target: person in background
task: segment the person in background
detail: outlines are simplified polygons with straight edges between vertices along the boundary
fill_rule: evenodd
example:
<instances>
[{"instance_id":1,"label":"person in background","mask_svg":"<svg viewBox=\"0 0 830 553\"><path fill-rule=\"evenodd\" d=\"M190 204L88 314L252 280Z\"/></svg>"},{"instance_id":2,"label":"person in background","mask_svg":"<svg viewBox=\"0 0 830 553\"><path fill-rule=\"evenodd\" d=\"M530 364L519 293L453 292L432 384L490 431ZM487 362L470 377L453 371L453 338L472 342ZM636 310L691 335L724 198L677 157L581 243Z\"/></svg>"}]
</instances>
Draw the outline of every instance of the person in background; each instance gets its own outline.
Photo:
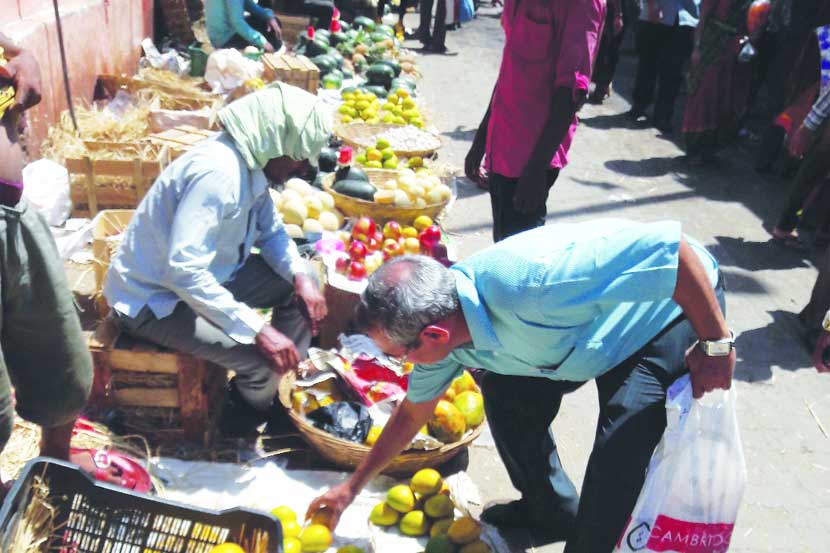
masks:
<instances>
[{"instance_id":1,"label":"person in background","mask_svg":"<svg viewBox=\"0 0 830 553\"><path fill-rule=\"evenodd\" d=\"M506 38L500 70L490 103L465 160L465 173L474 183L484 182L481 164L486 152L487 185L491 198L494 242L512 235L544 224L547 213L546 203L550 189L567 163L567 156L577 125L576 113L587 98L592 71L605 19L605 2L601 0L574 2L562 0L506 0L501 18Z\"/></svg>"},{"instance_id":2,"label":"person in background","mask_svg":"<svg viewBox=\"0 0 830 553\"><path fill-rule=\"evenodd\" d=\"M396 35L405 36L404 21L408 5L407 0L400 0L398 7L398 20L394 27L395 29ZM381 23L387 6L390 4L390 0L379 0L377 10L376 22Z\"/></svg>"},{"instance_id":3,"label":"person in background","mask_svg":"<svg viewBox=\"0 0 830 553\"><path fill-rule=\"evenodd\" d=\"M38 62L30 52L21 48L10 38L0 33L0 47L7 62L0 66L0 90L12 85L15 90L14 102L4 113L0 122L0 289L2 298L0 352L0 452L7 445L13 430L15 413L42 428L40 455L74 462L93 474L97 471L92 456L87 453L71 454L70 445L73 426L90 393L93 376L92 363L61 260L49 228L38 212L22 196L22 174L24 156L18 133L18 125L21 114L41 101L41 80ZM7 493L3 484L0 488L0 499Z\"/></svg>"},{"instance_id":4,"label":"person in background","mask_svg":"<svg viewBox=\"0 0 830 553\"><path fill-rule=\"evenodd\" d=\"M817 263L819 272L811 293L810 300L798 315L804 331L803 338L808 348L813 354L814 366L821 372L830 372L830 320L830 248L827 248L821 255Z\"/></svg>"},{"instance_id":5,"label":"person in background","mask_svg":"<svg viewBox=\"0 0 830 553\"><path fill-rule=\"evenodd\" d=\"M818 83L819 95L802 121L791 134L789 152L792 157L803 160L793 180L786 204L776 224L771 233L774 240L786 246L798 249L804 249L804 245L795 232L800 220L799 214L808 198L817 186L823 186L830 167L830 125L826 122L830 116L830 78L825 78ZM818 28L816 38L830 55L830 25ZM823 62L830 66L830 56L828 56Z\"/></svg>"},{"instance_id":6,"label":"person in background","mask_svg":"<svg viewBox=\"0 0 830 553\"><path fill-rule=\"evenodd\" d=\"M446 54L448 51L445 44L447 25L447 0L421 0L419 9L420 19L420 23L418 31L418 40L424 45L424 51L441 54ZM433 16L432 18L433 5L435 5L435 10L434 27L432 24Z\"/></svg>"},{"instance_id":7,"label":"person in background","mask_svg":"<svg viewBox=\"0 0 830 553\"><path fill-rule=\"evenodd\" d=\"M649 460L666 427L665 393L676 379L689 372L695 399L717 388L729 389L735 362L734 337L724 318L724 284L716 260L698 243L682 233L680 223L669 221L644 224L614 218L535 228L480 251L448 269L426 256L403 256L385 264L372 275L357 307L356 323L389 356L414 362L406 397L395 410L368 456L345 483L338 485L310 504L310 516L323 506L330 510L332 528L363 487L406 446L434 413L435 406L465 366L485 369L481 385L487 420L501 458L522 499L485 508L481 520L497 526L539 529L566 540L565 553L610 553L628 521L644 482ZM581 497L562 467L551 428L565 395L594 380L598 391L599 409L594 446L587 463Z\"/></svg>"},{"instance_id":8,"label":"person in background","mask_svg":"<svg viewBox=\"0 0 830 553\"><path fill-rule=\"evenodd\" d=\"M646 116L646 109L654 102L653 125L663 133L671 133L674 107L681 86L684 68L693 50L695 29L698 24L700 0L641 0L641 11L637 34L638 62L633 93L633 103L628 115L634 123Z\"/></svg>"},{"instance_id":9,"label":"person in background","mask_svg":"<svg viewBox=\"0 0 830 553\"><path fill-rule=\"evenodd\" d=\"M592 78L595 88L587 100L592 104L601 104L611 93L611 86L619 59L620 49L624 36L628 16L622 0L608 0L606 20Z\"/></svg>"},{"instance_id":10,"label":"person in background","mask_svg":"<svg viewBox=\"0 0 830 553\"><path fill-rule=\"evenodd\" d=\"M243 49L249 46L253 46L267 52L276 52L282 47L282 34L279 22L271 9L261 7L252 0L205 0L205 19L208 36L213 47L218 48L234 48ZM249 12L251 16L245 17L245 11Z\"/></svg>"},{"instance_id":11,"label":"person in background","mask_svg":"<svg viewBox=\"0 0 830 553\"><path fill-rule=\"evenodd\" d=\"M268 419L281 374L297 369L299 360L305 357L315 325L326 315L326 305L315 281L285 228L269 193L268 178L279 183L298 173L305 173L318 156L330 136L330 116L315 95L282 83L275 84L237 100L218 113L223 132L177 159L162 172L139 205L108 272L103 291L119 326L128 334L205 359L235 372L222 430L226 434L245 434ZM273 308L270 325L254 308Z\"/></svg>"},{"instance_id":12,"label":"person in background","mask_svg":"<svg viewBox=\"0 0 830 553\"><path fill-rule=\"evenodd\" d=\"M683 120L683 131L688 161L693 165L700 165L713 159L722 142L737 133L740 122L746 112L752 78L752 64L739 62L738 56L743 47L747 29L747 13L752 0L702 0L700 20L695 32L695 45L687 78L688 91ZM755 39L760 35L760 29L755 29L752 34Z\"/></svg>"}]
</instances>

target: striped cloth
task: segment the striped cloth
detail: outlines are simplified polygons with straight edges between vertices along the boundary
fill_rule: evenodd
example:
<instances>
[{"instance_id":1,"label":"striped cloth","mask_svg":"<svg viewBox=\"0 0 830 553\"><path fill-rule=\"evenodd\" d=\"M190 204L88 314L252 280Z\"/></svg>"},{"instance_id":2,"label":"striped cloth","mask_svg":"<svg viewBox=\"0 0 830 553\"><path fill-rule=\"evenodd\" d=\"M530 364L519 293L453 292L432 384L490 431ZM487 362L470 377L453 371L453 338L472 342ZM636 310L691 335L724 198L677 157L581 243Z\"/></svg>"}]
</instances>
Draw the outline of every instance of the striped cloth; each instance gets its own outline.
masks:
<instances>
[{"instance_id":1,"label":"striped cloth","mask_svg":"<svg viewBox=\"0 0 830 553\"><path fill-rule=\"evenodd\" d=\"M830 25L821 27L817 30L817 34L821 55L821 92L818 99L813 105L811 110L804 121L804 125L811 130L816 131L830 115Z\"/></svg>"}]
</instances>

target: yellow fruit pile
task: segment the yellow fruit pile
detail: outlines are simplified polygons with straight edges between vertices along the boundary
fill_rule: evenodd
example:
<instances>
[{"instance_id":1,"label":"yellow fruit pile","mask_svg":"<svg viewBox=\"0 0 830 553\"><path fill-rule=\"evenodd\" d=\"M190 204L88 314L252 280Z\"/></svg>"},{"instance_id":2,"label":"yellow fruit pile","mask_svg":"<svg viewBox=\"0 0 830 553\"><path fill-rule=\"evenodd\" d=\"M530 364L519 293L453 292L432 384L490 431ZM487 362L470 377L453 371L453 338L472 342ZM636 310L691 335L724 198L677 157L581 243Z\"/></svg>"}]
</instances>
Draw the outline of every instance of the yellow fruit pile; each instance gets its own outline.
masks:
<instances>
[{"instance_id":1,"label":"yellow fruit pile","mask_svg":"<svg viewBox=\"0 0 830 553\"><path fill-rule=\"evenodd\" d=\"M376 124L382 122L379 113L381 109L381 104L376 95L368 92L344 92L341 97L345 102L337 109L340 114L341 122L346 123L361 121L372 124Z\"/></svg>"},{"instance_id":2,"label":"yellow fruit pile","mask_svg":"<svg viewBox=\"0 0 830 553\"><path fill-rule=\"evenodd\" d=\"M446 533L454 518L454 504L449 495L449 490L438 471L431 469L422 469L413 475L409 485L403 484L395 486L389 490L385 501L378 504L373 508L369 518L370 522L378 526L388 527L397 526L401 533L408 536L423 536L438 533Z\"/></svg>"},{"instance_id":3,"label":"yellow fruit pile","mask_svg":"<svg viewBox=\"0 0 830 553\"><path fill-rule=\"evenodd\" d=\"M400 207L412 207L421 208L431 205L443 203L449 200L452 193L450 187L442 183L440 179L434 175L426 168L420 168L416 170L405 169L398 174L397 178L388 180L380 185L375 195L375 202L391 204Z\"/></svg>"},{"instance_id":4,"label":"yellow fruit pile","mask_svg":"<svg viewBox=\"0 0 830 553\"><path fill-rule=\"evenodd\" d=\"M302 238L306 232L311 233L317 233L325 231L336 231L343 226L344 216L335 206L333 197L325 191L316 189L302 179L292 178L287 181L282 192L271 190L271 196L277 209L282 216L287 233L293 238Z\"/></svg>"},{"instance_id":5,"label":"yellow fruit pile","mask_svg":"<svg viewBox=\"0 0 830 553\"><path fill-rule=\"evenodd\" d=\"M327 525L327 521L324 516L318 518L317 514L312 519L311 524L304 528L298 523L296 514L289 506L280 506L272 510L271 514L280 520L283 532L283 549L285 553L323 553L330 547L333 540ZM337 553L364 553L361 549L350 545L339 549ZM226 553L237 553L230 551Z\"/></svg>"},{"instance_id":6,"label":"yellow fruit pile","mask_svg":"<svg viewBox=\"0 0 830 553\"><path fill-rule=\"evenodd\" d=\"M461 376L455 379L435 408L432 419L428 422L429 433L438 440L447 443L459 441L467 430L479 426L485 419L483 398L472 376L468 371L464 371Z\"/></svg>"},{"instance_id":7,"label":"yellow fruit pile","mask_svg":"<svg viewBox=\"0 0 830 553\"><path fill-rule=\"evenodd\" d=\"M382 106L382 110L379 115L383 123L397 125L412 125L418 128L424 128L423 118L416 104L409 91L404 88L399 88L394 92L389 94Z\"/></svg>"}]
</instances>

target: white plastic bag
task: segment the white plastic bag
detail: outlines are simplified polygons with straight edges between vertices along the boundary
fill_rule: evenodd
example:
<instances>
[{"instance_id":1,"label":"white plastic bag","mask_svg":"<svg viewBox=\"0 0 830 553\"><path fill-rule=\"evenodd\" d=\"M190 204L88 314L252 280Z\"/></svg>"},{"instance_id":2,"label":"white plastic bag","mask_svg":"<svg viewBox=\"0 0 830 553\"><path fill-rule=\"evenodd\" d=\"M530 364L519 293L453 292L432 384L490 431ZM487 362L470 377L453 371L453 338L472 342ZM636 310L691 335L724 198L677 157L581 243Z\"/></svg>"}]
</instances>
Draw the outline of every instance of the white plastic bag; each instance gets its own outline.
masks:
<instances>
[{"instance_id":1,"label":"white plastic bag","mask_svg":"<svg viewBox=\"0 0 830 553\"><path fill-rule=\"evenodd\" d=\"M205 74L205 79L211 87L214 93L223 94L234 90L250 79L261 77L264 68L262 63L246 57L237 49L220 49L212 52L208 59Z\"/></svg>"},{"instance_id":2,"label":"white plastic bag","mask_svg":"<svg viewBox=\"0 0 830 553\"><path fill-rule=\"evenodd\" d=\"M631 553L669 552L674 553L722 553L728 550L737 514L746 484L746 469L739 433L735 408L736 389L711 391L699 400L693 400L690 380L688 375L675 382L668 390L666 403L667 428L650 461L646 480L630 519L614 552Z\"/></svg>"},{"instance_id":3,"label":"white plastic bag","mask_svg":"<svg viewBox=\"0 0 830 553\"><path fill-rule=\"evenodd\" d=\"M64 167L50 160L41 159L31 163L24 167L23 174L24 189L23 194L30 204L42 214L50 226L57 227L63 225L69 216L72 207L70 196L68 172Z\"/></svg>"}]
</instances>

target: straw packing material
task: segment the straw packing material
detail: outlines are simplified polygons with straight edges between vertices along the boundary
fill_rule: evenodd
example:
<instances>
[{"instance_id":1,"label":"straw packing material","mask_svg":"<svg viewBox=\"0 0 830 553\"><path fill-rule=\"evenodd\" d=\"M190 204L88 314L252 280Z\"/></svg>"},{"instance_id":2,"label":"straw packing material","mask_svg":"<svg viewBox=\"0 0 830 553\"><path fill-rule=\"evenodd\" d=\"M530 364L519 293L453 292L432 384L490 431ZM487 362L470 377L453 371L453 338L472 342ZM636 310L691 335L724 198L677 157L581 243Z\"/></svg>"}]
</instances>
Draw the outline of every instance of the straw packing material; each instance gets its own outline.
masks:
<instances>
[{"instance_id":1,"label":"straw packing material","mask_svg":"<svg viewBox=\"0 0 830 553\"><path fill-rule=\"evenodd\" d=\"M36 476L32 481L31 499L23 512L16 515L17 519L12 525L10 536L1 537L6 540L8 549L4 548L4 553L43 553L47 548L49 540L57 532L55 521L57 510L54 506L50 504L48 482L41 476Z\"/></svg>"}]
</instances>

